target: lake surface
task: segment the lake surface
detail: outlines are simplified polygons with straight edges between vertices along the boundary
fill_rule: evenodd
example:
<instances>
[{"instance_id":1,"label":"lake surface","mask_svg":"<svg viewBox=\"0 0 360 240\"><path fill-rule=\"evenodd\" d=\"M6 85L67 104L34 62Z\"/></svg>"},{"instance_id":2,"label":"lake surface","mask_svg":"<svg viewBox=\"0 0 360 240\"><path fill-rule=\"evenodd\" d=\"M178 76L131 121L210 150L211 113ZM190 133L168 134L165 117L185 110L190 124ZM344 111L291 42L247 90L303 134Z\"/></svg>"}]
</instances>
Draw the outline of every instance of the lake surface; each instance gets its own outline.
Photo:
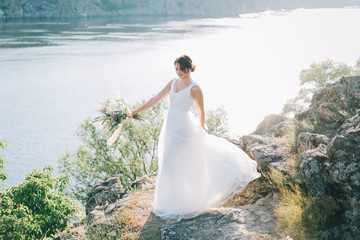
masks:
<instances>
[{"instance_id":1,"label":"lake surface","mask_svg":"<svg viewBox=\"0 0 360 240\"><path fill-rule=\"evenodd\" d=\"M6 187L23 182L26 173L35 168L40 169L49 164L57 167L57 160L66 150L75 151L80 144L75 134L81 122L87 118L97 116L98 103L110 98L121 97L131 103L154 96L175 74L173 64L175 58L183 54L189 54L198 67L191 77L202 86L206 110L213 109L222 105L227 110L232 136L249 134L265 116L272 113L279 113L285 101L295 96L299 88L298 73L312 63L322 61L328 58L353 65L360 56L360 34L357 30L360 19L360 9L350 8L346 9L300 9L292 11L266 12L255 14L242 15L237 18L205 19L158 18L113 18L109 19L0 21L0 138L8 141L8 146L0 152L9 162L5 169L10 177L0 187Z\"/></svg>"}]
</instances>

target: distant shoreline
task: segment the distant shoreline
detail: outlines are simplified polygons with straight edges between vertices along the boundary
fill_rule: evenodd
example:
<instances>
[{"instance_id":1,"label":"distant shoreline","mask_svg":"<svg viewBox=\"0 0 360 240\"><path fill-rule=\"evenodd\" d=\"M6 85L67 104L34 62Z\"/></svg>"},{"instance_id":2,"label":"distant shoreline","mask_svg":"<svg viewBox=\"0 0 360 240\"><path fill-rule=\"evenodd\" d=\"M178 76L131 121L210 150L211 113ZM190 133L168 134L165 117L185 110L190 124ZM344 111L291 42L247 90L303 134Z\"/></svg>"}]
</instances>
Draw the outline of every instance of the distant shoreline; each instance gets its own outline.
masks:
<instances>
[{"instance_id":1,"label":"distant shoreline","mask_svg":"<svg viewBox=\"0 0 360 240\"><path fill-rule=\"evenodd\" d=\"M301 8L311 9L324 8L360 8L358 0L346 0L341 2L334 0L319 0L315 2L308 0L297 1L295 2L290 1L280 2L276 0L259 1L255 3L251 0L240 0L236 2L231 0L226 0L219 2L210 0L205 3L199 0L180 0L176 1L162 0L140 0L135 3L127 0L80 0L76 1L68 0L61 0L53 2L40 2L36 0L23 0L17 1L7 0L3 0L0 6L0 19L69 19L86 18L109 17L157 17L175 17L202 18L215 17L213 18L228 17L237 17L242 14L246 14L257 13L267 11L279 11L284 10L289 11Z\"/></svg>"}]
</instances>

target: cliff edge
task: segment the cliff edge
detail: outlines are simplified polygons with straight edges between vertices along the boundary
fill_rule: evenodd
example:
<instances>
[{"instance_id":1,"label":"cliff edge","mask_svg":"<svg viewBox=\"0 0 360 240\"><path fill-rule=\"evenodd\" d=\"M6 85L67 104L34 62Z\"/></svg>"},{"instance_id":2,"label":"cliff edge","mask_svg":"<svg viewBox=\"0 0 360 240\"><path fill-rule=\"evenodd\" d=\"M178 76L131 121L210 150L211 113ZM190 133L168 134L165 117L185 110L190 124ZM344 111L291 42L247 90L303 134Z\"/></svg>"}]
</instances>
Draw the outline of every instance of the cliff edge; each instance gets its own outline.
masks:
<instances>
[{"instance_id":1,"label":"cliff edge","mask_svg":"<svg viewBox=\"0 0 360 240\"><path fill-rule=\"evenodd\" d=\"M348 76L319 90L314 94L310 107L304 112L291 119L275 114L265 117L254 132L237 140L228 140L240 147L257 162L264 177L253 181L242 191L221 206L192 219L184 219L179 222L170 220L165 221L151 213L156 175L144 176L131 184L138 190L130 193L123 189L118 178L114 176L97 183L88 195L88 202L86 206L87 221L77 225L68 233L59 234L59 239L215 239L293 239L278 228L276 210L281 202L282 197L278 190L273 188L265 176L273 168L282 173L286 178L302 187L313 200L330 199L338 205L333 215L334 221L330 222L322 232L320 239L358 239L360 229L360 76Z\"/></svg>"}]
</instances>

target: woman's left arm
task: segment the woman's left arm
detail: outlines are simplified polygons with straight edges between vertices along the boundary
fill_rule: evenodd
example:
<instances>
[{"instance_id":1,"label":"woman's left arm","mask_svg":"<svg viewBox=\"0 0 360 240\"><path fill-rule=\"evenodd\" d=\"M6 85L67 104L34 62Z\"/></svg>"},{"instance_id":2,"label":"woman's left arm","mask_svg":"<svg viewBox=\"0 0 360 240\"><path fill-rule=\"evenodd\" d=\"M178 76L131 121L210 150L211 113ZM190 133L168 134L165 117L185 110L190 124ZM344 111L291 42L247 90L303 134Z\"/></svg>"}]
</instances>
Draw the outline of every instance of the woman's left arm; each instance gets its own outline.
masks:
<instances>
[{"instance_id":1,"label":"woman's left arm","mask_svg":"<svg viewBox=\"0 0 360 240\"><path fill-rule=\"evenodd\" d=\"M200 123L204 130L207 132L207 131L205 128L205 116L204 107L203 94L201 88L198 86L193 86L191 90L191 95L193 98L198 108L199 116Z\"/></svg>"}]
</instances>

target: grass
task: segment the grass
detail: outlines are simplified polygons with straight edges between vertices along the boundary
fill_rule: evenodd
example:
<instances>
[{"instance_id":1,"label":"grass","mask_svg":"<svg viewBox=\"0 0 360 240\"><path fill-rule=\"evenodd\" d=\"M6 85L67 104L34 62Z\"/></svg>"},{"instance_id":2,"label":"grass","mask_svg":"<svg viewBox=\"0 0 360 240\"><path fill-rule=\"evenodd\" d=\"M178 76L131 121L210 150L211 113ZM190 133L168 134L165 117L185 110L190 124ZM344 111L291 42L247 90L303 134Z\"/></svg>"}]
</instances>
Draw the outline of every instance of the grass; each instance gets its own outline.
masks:
<instances>
[{"instance_id":1,"label":"grass","mask_svg":"<svg viewBox=\"0 0 360 240\"><path fill-rule=\"evenodd\" d=\"M297 147L298 137L302 132L308 132L313 133L314 131L312 126L306 125L295 120L294 123L295 123L295 127L294 138L290 140L291 148L291 152L296 153L294 154L298 153Z\"/></svg>"},{"instance_id":2,"label":"grass","mask_svg":"<svg viewBox=\"0 0 360 240\"><path fill-rule=\"evenodd\" d=\"M130 210L123 208L125 209L121 209L116 217L115 221L111 221L111 224L101 224L91 227L88 226L86 230L86 238L93 240L114 240L112 239L120 240L134 240L139 239L138 233L141 227L138 221L135 217Z\"/></svg>"},{"instance_id":3,"label":"grass","mask_svg":"<svg viewBox=\"0 0 360 240\"><path fill-rule=\"evenodd\" d=\"M139 198L140 192L133 195L132 199L121 207L115 217L115 220L111 220L94 226L87 226L86 233L87 239L96 240L135 240L139 239L139 232L142 227L140 223L138 217L137 219L132 210L140 205Z\"/></svg>"},{"instance_id":4,"label":"grass","mask_svg":"<svg viewBox=\"0 0 360 240\"><path fill-rule=\"evenodd\" d=\"M134 216L131 210L124 208L119 211L119 214L117 220L121 228L120 236L119 240L133 240L138 239L138 233L141 228L141 226L139 222Z\"/></svg>"},{"instance_id":5,"label":"grass","mask_svg":"<svg viewBox=\"0 0 360 240\"><path fill-rule=\"evenodd\" d=\"M281 196L281 201L277 208L274 210L277 217L278 230L289 235L295 240L299 239L303 240L304 239L319 239L326 228L334 224L338 221L339 212L341 209L340 204L334 199L329 196L319 198L315 198L309 195L306 190L298 184L291 181L281 172L272 168L269 172L264 174L272 187L280 192Z\"/></svg>"}]
</instances>

